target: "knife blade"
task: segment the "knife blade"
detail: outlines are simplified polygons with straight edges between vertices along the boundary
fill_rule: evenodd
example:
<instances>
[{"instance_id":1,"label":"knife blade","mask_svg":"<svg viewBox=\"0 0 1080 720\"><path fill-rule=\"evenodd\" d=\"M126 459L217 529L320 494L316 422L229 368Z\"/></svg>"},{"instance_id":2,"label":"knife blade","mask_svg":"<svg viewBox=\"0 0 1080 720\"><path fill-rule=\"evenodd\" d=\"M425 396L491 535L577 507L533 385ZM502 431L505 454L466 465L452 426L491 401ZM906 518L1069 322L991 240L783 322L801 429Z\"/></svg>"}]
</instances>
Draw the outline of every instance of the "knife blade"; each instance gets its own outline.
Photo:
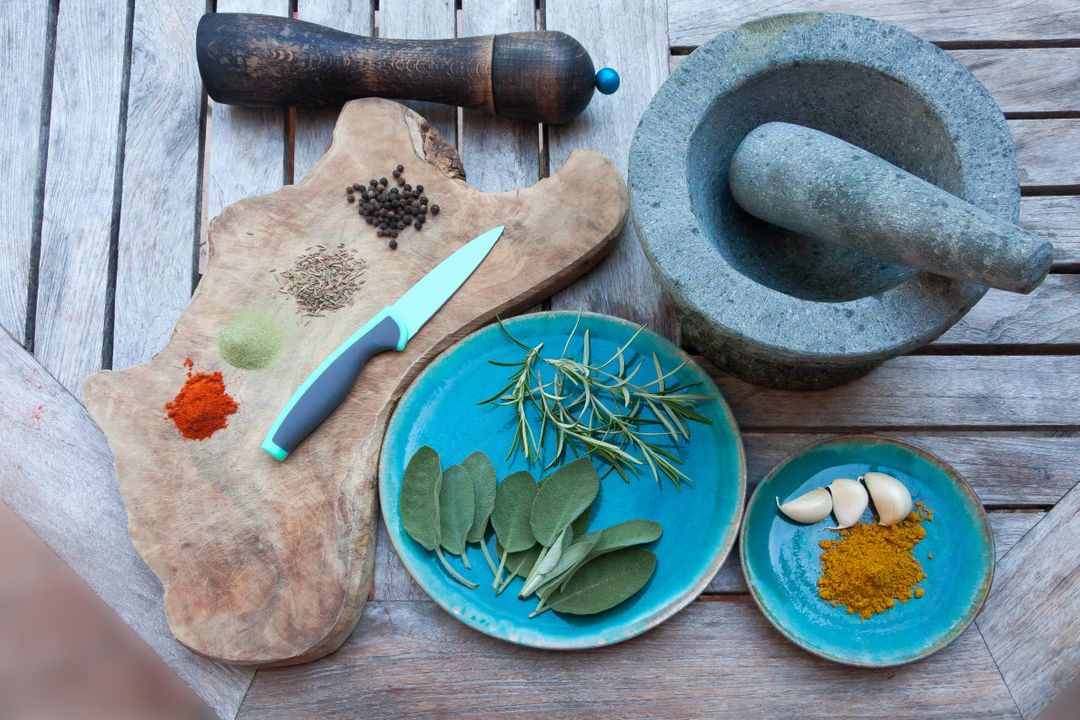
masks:
<instances>
[{"instance_id":1,"label":"knife blade","mask_svg":"<svg viewBox=\"0 0 1080 720\"><path fill-rule=\"evenodd\" d=\"M348 394L369 359L376 354L390 350L402 351L420 329L465 282L482 262L501 236L505 227L499 226L487 231L462 246L425 275L394 303L384 308L334 350L306 379L289 400L269 430L261 448L281 462L337 408Z\"/></svg>"}]
</instances>

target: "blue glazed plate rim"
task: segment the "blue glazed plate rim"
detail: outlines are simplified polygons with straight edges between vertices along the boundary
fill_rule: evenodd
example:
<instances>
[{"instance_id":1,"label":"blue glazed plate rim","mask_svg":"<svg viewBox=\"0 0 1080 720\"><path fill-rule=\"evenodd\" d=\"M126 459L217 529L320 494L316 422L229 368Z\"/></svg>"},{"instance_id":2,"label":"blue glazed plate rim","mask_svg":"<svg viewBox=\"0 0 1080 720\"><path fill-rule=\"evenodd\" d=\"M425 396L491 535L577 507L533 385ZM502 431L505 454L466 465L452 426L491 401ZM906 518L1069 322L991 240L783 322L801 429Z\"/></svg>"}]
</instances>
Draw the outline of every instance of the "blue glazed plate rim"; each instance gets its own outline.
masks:
<instances>
[{"instance_id":1,"label":"blue glazed plate rim","mask_svg":"<svg viewBox=\"0 0 1080 720\"><path fill-rule=\"evenodd\" d=\"M758 484L743 511L743 520L747 517L762 488L791 463L809 452L828 445L864 441L891 444L905 451L918 455L940 468L969 497L977 511L978 529L989 543L990 561L986 574L980 583L977 599L961 619L942 636L919 651L895 660L881 661L860 661L841 655L833 654L807 644L773 615L749 572L746 555L748 523L743 522L739 534L739 554L741 570L752 598L765 617L788 640L810 653L839 664L857 667L878 668L900 666L921 660L939 651L953 642L969 627L984 606L991 587L996 565L994 538L983 504L964 477L947 462L930 452L909 442L871 433L863 433L837 436L816 441L802 447L774 466Z\"/></svg>"},{"instance_id":2,"label":"blue glazed plate rim","mask_svg":"<svg viewBox=\"0 0 1080 720\"><path fill-rule=\"evenodd\" d=\"M581 650L608 646L631 639L661 624L696 599L712 580L728 558L738 536L745 512L747 465L741 432L728 403L716 384L689 355L665 338L646 328L641 331L668 348L674 356L701 375L704 385L702 392L714 396L726 422L726 431L732 433L737 450L738 482L734 513L710 564L684 592L665 604L660 605L642 622L609 628L597 634L564 640L547 638L537 634L506 636L481 623L475 622L473 617L445 600L437 588L432 588L414 572L390 528L385 499L389 480L385 470L392 432L399 411L412 391L447 358L475 340L481 333L490 332L493 325L487 324L477 329L441 353L416 377L396 404L383 438L378 470L380 511L392 546L410 576L436 604L454 618L471 628L491 637L516 645L548 650ZM549 311L522 315L502 320L503 324L511 328L519 322L543 320L554 323L567 318L592 318L636 331L640 325L612 316L584 311Z\"/></svg>"}]
</instances>

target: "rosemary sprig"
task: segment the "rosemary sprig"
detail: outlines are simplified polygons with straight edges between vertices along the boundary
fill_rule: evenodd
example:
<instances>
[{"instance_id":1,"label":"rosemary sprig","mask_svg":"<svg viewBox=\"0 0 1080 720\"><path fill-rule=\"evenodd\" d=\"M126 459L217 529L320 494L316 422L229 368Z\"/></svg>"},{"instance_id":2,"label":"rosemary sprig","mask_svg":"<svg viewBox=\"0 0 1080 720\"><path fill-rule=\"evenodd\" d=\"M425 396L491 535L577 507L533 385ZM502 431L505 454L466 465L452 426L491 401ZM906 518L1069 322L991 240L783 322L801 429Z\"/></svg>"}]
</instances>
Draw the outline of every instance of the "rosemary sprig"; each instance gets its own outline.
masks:
<instances>
[{"instance_id":1,"label":"rosemary sprig","mask_svg":"<svg viewBox=\"0 0 1080 720\"><path fill-rule=\"evenodd\" d=\"M554 450L545 470L562 462L568 451L577 456L580 450L599 458L628 482L630 474L647 467L658 484L663 475L677 487L691 479L679 468L683 461L669 449L689 439L687 420L712 423L696 410L696 404L709 396L686 392L698 384L669 385L684 363L665 373L655 353L650 357L657 377L649 382L634 382L645 361L639 358L628 367L628 350L643 329L643 325L603 363L593 361L589 330L583 332L583 345L580 360L567 355L580 323L579 316L558 359L542 358L543 343L531 347L516 339L499 319L500 326L508 338L526 352L519 362L490 362L494 365L513 368L506 385L483 403L513 408L516 418L514 437L507 458L520 449L528 463L542 462L543 450L554 441ZM531 416L539 417L539 428L534 430ZM642 415L647 409L652 417Z\"/></svg>"}]
</instances>

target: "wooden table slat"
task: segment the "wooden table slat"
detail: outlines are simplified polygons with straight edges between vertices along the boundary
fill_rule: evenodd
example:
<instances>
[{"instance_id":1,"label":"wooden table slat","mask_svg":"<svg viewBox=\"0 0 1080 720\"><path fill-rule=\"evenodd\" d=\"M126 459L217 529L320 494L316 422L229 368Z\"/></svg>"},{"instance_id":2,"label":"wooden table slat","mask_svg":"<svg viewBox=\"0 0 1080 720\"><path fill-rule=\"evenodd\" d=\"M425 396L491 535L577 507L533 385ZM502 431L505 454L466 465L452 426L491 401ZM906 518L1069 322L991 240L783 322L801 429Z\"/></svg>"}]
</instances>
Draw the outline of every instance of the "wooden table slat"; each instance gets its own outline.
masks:
<instances>
[{"instance_id":1,"label":"wooden table slat","mask_svg":"<svg viewBox=\"0 0 1080 720\"><path fill-rule=\"evenodd\" d=\"M1045 236L1053 242L1055 249L1054 263L1056 268L1074 271L1080 269L1080 195L1068 196L1034 196L1022 197L1021 206L1020 225L1028 230Z\"/></svg>"},{"instance_id":2,"label":"wooden table slat","mask_svg":"<svg viewBox=\"0 0 1080 720\"><path fill-rule=\"evenodd\" d=\"M414 0L381 0L380 4L379 37L422 39L452 38L456 36L455 0L425 0L421 2ZM431 122L452 146L457 146L457 109L439 104L409 101L405 103Z\"/></svg>"},{"instance_id":3,"label":"wooden table slat","mask_svg":"<svg viewBox=\"0 0 1080 720\"><path fill-rule=\"evenodd\" d=\"M704 358L697 358L714 376L744 430L826 429L833 430L914 427L994 428L1080 425L1080 359L1070 356L907 356L889 360L864 377L842 386L810 394L759 387L716 372Z\"/></svg>"},{"instance_id":4,"label":"wooden table slat","mask_svg":"<svg viewBox=\"0 0 1080 720\"><path fill-rule=\"evenodd\" d=\"M110 258L112 250L118 149L124 108L122 103L125 81L126 29L130 20L125 3L101 3L94 0L73 0L64 3L58 14L48 150L40 244L40 255L33 348L38 359L68 389L80 397L83 377L101 368L106 352L106 324L109 313Z\"/></svg>"},{"instance_id":5,"label":"wooden table slat","mask_svg":"<svg viewBox=\"0 0 1080 720\"><path fill-rule=\"evenodd\" d=\"M245 197L270 193L285 183L286 127L286 112L279 108L255 108L216 104L210 101L206 144L208 186L207 193L207 217L212 220L226 206ZM251 12L284 16L289 14L289 0L217 0L217 12ZM205 245L200 248L199 271L205 271L208 249Z\"/></svg>"},{"instance_id":6,"label":"wooden table slat","mask_svg":"<svg viewBox=\"0 0 1080 720\"><path fill-rule=\"evenodd\" d=\"M1080 554L1080 485L1076 485L998 564L993 588L977 624L1024 717L1034 717L1046 707L1055 696L1080 676Z\"/></svg>"},{"instance_id":7,"label":"wooden table slat","mask_svg":"<svg viewBox=\"0 0 1080 720\"><path fill-rule=\"evenodd\" d=\"M340 108L339 106L320 108L297 108L296 115L293 167L295 181L300 182L321 157L330 142ZM297 0L297 17L302 20L323 25L359 35L371 36L374 29L374 9L371 0Z\"/></svg>"},{"instance_id":8,"label":"wooden table slat","mask_svg":"<svg viewBox=\"0 0 1080 720\"><path fill-rule=\"evenodd\" d=\"M0 137L0 176L4 177L0 190L0 256L4 259L0 266L0 325L22 342L26 340L28 297L34 240L37 229L38 192L43 167L41 151L48 131L43 124L49 98L45 96L52 78L48 72L52 54L50 26L51 6L40 0L18 0L6 3L0 18L0 67L5 68L4 102L0 104L0 126L7 129Z\"/></svg>"},{"instance_id":9,"label":"wooden table slat","mask_svg":"<svg viewBox=\"0 0 1080 720\"><path fill-rule=\"evenodd\" d=\"M1080 36L1080 6L1073 0L892 0L878 0L870 4L864 0L668 0L670 44L674 47L690 47L702 44L721 32L747 21L774 14L807 11L830 11L865 15L900 26L933 42L979 44L1042 42L1053 40L1076 41Z\"/></svg>"},{"instance_id":10,"label":"wooden table slat","mask_svg":"<svg viewBox=\"0 0 1080 720\"><path fill-rule=\"evenodd\" d=\"M1053 346L1080 344L1080 274L1049 275L1041 286L1028 295L1024 295L992 289L955 325L935 341L929 348L949 347L959 351L972 352L974 346L1007 345L1011 346L1032 345Z\"/></svg>"},{"instance_id":11,"label":"wooden table slat","mask_svg":"<svg viewBox=\"0 0 1080 720\"><path fill-rule=\"evenodd\" d=\"M584 652L550 652L522 648L489 638L461 624L431 602L373 602L368 605L356 631L338 652L317 664L258 672L240 713L242 718L400 718L490 717L495 718L698 718L702 717L807 718L909 718L1016 717L1016 709L979 633L972 627L947 649L921 662L883 671L847 667L816 658L783 639L747 598L693 603L675 617L631 642Z\"/></svg>"},{"instance_id":12,"label":"wooden table slat","mask_svg":"<svg viewBox=\"0 0 1080 720\"><path fill-rule=\"evenodd\" d=\"M196 268L200 200L199 147L205 103L195 56L195 30L206 6L187 0L164 0L154 4L143 2L135 3L127 112L122 199L117 254L112 366L119 369L143 362L164 347L172 333L176 321L190 299Z\"/></svg>"},{"instance_id":13,"label":"wooden table slat","mask_svg":"<svg viewBox=\"0 0 1080 720\"><path fill-rule=\"evenodd\" d=\"M545 7L547 29L564 31L576 38L586 47L597 67L612 66L621 74L621 88L611 96L595 95L585 112L569 125L548 127L550 168L554 173L575 148L589 148L603 153L625 172L632 138L644 108L667 76L667 40L664 33L665 4L663 0L603 2L599 0L548 0ZM664 296L628 222L611 256L602 264L569 288L553 298L553 309L582 309L614 315L647 324L651 329L671 338L678 338L672 307Z\"/></svg>"},{"instance_id":14,"label":"wooden table slat","mask_svg":"<svg viewBox=\"0 0 1080 720\"><path fill-rule=\"evenodd\" d=\"M105 439L80 402L67 391L8 334L0 330L0 423L5 429L0 435L0 499L19 515L191 688L222 716L231 717L239 706L253 672L248 669L225 666L191 654L172 637L165 619L161 585L136 552L127 534L126 512L115 482L113 459Z\"/></svg>"}]
</instances>

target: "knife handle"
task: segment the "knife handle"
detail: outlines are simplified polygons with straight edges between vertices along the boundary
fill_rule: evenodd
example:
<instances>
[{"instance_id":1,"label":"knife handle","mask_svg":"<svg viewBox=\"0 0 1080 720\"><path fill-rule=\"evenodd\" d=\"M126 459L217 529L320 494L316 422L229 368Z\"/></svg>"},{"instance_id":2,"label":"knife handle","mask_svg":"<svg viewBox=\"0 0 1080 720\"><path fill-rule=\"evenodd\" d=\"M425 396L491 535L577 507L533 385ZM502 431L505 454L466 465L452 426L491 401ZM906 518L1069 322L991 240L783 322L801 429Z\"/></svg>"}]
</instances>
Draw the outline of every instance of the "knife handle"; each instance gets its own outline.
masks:
<instances>
[{"instance_id":1,"label":"knife handle","mask_svg":"<svg viewBox=\"0 0 1080 720\"><path fill-rule=\"evenodd\" d=\"M569 35L555 31L525 32L439 40L413 40L363 37L295 19L240 13L204 14L197 29L196 48L199 70L210 97L218 103L263 106L305 106L339 104L347 100L371 96L445 103L475 108L510 117L555 124L569 122L589 104L597 84L592 61L584 47Z\"/></svg>"},{"instance_id":2,"label":"knife handle","mask_svg":"<svg viewBox=\"0 0 1080 720\"><path fill-rule=\"evenodd\" d=\"M383 351L404 349L408 336L405 326L394 317L390 308L384 308L329 355L306 379L290 399L268 432L261 447L277 460L282 461L341 404L352 388L357 377L371 357Z\"/></svg>"}]
</instances>

